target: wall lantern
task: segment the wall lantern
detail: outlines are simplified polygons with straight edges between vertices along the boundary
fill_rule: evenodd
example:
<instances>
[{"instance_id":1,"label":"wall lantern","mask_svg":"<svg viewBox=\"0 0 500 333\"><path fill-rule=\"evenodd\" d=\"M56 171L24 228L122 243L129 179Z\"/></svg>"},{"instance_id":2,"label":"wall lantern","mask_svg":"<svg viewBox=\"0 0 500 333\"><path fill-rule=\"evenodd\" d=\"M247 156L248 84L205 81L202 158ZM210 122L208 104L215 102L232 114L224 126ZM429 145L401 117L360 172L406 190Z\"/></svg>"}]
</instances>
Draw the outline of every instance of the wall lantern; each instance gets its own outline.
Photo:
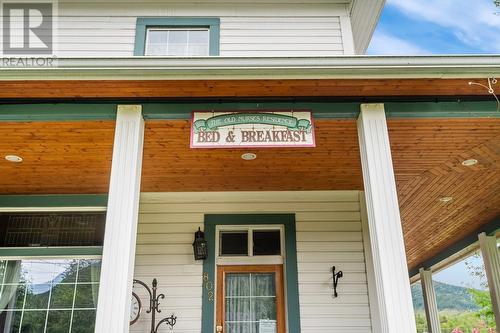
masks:
<instances>
[{"instance_id":1,"label":"wall lantern","mask_svg":"<svg viewBox=\"0 0 500 333\"><path fill-rule=\"evenodd\" d=\"M197 232L195 234L195 238L193 243L193 247L195 260L205 260L207 257L208 252L207 249L207 242L204 237L204 232L202 232L200 228L199 228Z\"/></svg>"}]
</instances>

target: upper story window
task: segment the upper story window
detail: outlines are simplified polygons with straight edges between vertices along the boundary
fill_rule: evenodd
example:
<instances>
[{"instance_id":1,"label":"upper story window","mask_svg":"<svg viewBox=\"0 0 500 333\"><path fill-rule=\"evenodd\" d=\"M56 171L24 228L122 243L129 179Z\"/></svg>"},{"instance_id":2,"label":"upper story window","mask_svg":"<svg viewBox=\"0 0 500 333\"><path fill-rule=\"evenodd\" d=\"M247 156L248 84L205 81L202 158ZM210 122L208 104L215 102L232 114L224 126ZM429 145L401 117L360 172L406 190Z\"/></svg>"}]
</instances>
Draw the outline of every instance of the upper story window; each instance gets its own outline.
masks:
<instances>
[{"instance_id":1,"label":"upper story window","mask_svg":"<svg viewBox=\"0 0 500 333\"><path fill-rule=\"evenodd\" d=\"M147 28L145 55L150 56L209 56L209 29L205 28L157 28Z\"/></svg>"},{"instance_id":2,"label":"upper story window","mask_svg":"<svg viewBox=\"0 0 500 333\"><path fill-rule=\"evenodd\" d=\"M219 55L219 32L220 20L216 18L138 18L137 23L136 37L134 55L139 56L175 56L179 57L186 56L215 56Z\"/></svg>"}]
</instances>

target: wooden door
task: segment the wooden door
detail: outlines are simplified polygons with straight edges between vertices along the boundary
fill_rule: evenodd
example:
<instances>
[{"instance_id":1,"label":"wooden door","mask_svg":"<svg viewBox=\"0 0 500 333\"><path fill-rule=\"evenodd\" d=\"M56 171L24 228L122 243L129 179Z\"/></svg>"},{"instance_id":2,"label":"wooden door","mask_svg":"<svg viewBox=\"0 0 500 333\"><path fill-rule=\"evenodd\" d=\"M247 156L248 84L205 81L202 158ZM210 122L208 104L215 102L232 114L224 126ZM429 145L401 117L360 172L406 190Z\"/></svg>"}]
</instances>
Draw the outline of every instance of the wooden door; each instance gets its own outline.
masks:
<instances>
[{"instance_id":1,"label":"wooden door","mask_svg":"<svg viewBox=\"0 0 500 333\"><path fill-rule=\"evenodd\" d=\"M285 333L285 309L283 281L283 265L237 265L233 266L217 266L217 311L216 320L217 332L230 333Z\"/></svg>"}]
</instances>

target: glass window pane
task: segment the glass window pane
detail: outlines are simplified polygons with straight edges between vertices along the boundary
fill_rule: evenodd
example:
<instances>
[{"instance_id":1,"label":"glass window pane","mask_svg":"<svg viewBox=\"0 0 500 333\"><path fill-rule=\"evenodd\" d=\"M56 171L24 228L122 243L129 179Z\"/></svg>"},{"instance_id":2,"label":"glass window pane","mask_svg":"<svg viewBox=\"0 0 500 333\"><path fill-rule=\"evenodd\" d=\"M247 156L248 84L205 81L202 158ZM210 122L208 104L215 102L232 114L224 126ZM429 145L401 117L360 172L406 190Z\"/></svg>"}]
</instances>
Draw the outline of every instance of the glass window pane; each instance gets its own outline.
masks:
<instances>
[{"instance_id":1,"label":"glass window pane","mask_svg":"<svg viewBox=\"0 0 500 333\"><path fill-rule=\"evenodd\" d=\"M220 254L224 256L238 255L247 256L248 254L248 235L247 231L230 231L226 232L221 232L220 237Z\"/></svg>"},{"instance_id":2,"label":"glass window pane","mask_svg":"<svg viewBox=\"0 0 500 333\"><path fill-rule=\"evenodd\" d=\"M68 333L69 331L71 319L71 310L65 310L61 311L49 311L48 316L47 325L47 329L46 333Z\"/></svg>"},{"instance_id":3,"label":"glass window pane","mask_svg":"<svg viewBox=\"0 0 500 333\"><path fill-rule=\"evenodd\" d=\"M59 284L52 287L52 291L50 303L50 309L68 309L72 308L75 289L75 284Z\"/></svg>"},{"instance_id":4,"label":"glass window pane","mask_svg":"<svg viewBox=\"0 0 500 333\"><path fill-rule=\"evenodd\" d=\"M169 32L168 39L168 43L170 43L187 44L188 32L187 30L170 30Z\"/></svg>"},{"instance_id":5,"label":"glass window pane","mask_svg":"<svg viewBox=\"0 0 500 333\"><path fill-rule=\"evenodd\" d=\"M96 308L97 304L98 288L99 284L78 284L76 288L75 304L74 307L77 308Z\"/></svg>"},{"instance_id":6,"label":"glass window pane","mask_svg":"<svg viewBox=\"0 0 500 333\"><path fill-rule=\"evenodd\" d=\"M276 296L275 278L275 273L260 273L258 274L252 274L252 294L255 296Z\"/></svg>"},{"instance_id":7,"label":"glass window pane","mask_svg":"<svg viewBox=\"0 0 500 333\"><path fill-rule=\"evenodd\" d=\"M227 322L250 321L252 313L251 308L250 298L226 298L226 302L225 306L226 308L225 321Z\"/></svg>"},{"instance_id":8,"label":"glass window pane","mask_svg":"<svg viewBox=\"0 0 500 333\"><path fill-rule=\"evenodd\" d=\"M250 275L245 273L227 273L226 276L226 288L225 293L226 297L237 297L250 296Z\"/></svg>"},{"instance_id":9,"label":"glass window pane","mask_svg":"<svg viewBox=\"0 0 500 333\"><path fill-rule=\"evenodd\" d=\"M95 319L95 310L75 310L73 314L72 327L71 333L94 333Z\"/></svg>"},{"instance_id":10,"label":"glass window pane","mask_svg":"<svg viewBox=\"0 0 500 333\"><path fill-rule=\"evenodd\" d=\"M7 263L5 269L5 274L3 282L7 284L16 283L20 282L22 279L22 263L19 259L19 261L7 261Z\"/></svg>"},{"instance_id":11,"label":"glass window pane","mask_svg":"<svg viewBox=\"0 0 500 333\"><path fill-rule=\"evenodd\" d=\"M26 290L25 309L47 309L48 305L49 297L51 286L50 284L37 284L33 285L28 283Z\"/></svg>"},{"instance_id":12,"label":"glass window pane","mask_svg":"<svg viewBox=\"0 0 500 333\"><path fill-rule=\"evenodd\" d=\"M46 316L48 311L24 311L21 324L21 333L39 333L44 332Z\"/></svg>"},{"instance_id":13,"label":"glass window pane","mask_svg":"<svg viewBox=\"0 0 500 333\"><path fill-rule=\"evenodd\" d=\"M260 321L261 320L276 320L276 301L275 297L260 297L254 299L253 302L254 307L253 311L255 316L254 320Z\"/></svg>"},{"instance_id":14,"label":"glass window pane","mask_svg":"<svg viewBox=\"0 0 500 333\"><path fill-rule=\"evenodd\" d=\"M167 44L149 44L146 51L145 55L153 55L151 56L160 55L166 55L167 53Z\"/></svg>"},{"instance_id":15,"label":"glass window pane","mask_svg":"<svg viewBox=\"0 0 500 333\"><path fill-rule=\"evenodd\" d=\"M53 283L73 283L76 281L76 277L78 268L78 260L63 260L56 262L54 266L55 270L55 275Z\"/></svg>"},{"instance_id":16,"label":"glass window pane","mask_svg":"<svg viewBox=\"0 0 500 333\"><path fill-rule=\"evenodd\" d=\"M5 332L9 333L12 332L17 333L19 330L22 315L22 311L3 311L5 312L0 312L0 332L4 333Z\"/></svg>"},{"instance_id":17,"label":"glass window pane","mask_svg":"<svg viewBox=\"0 0 500 333\"><path fill-rule=\"evenodd\" d=\"M164 30L154 30L148 29L147 35L148 43L163 44L167 43L168 31Z\"/></svg>"},{"instance_id":18,"label":"glass window pane","mask_svg":"<svg viewBox=\"0 0 500 333\"><path fill-rule=\"evenodd\" d=\"M193 56L205 56L209 55L209 49L208 44L192 44L190 43L188 47L188 55Z\"/></svg>"},{"instance_id":19,"label":"glass window pane","mask_svg":"<svg viewBox=\"0 0 500 333\"><path fill-rule=\"evenodd\" d=\"M189 31L189 43L192 44L208 44L209 35L208 30L191 30L193 31Z\"/></svg>"},{"instance_id":20,"label":"glass window pane","mask_svg":"<svg viewBox=\"0 0 500 333\"><path fill-rule=\"evenodd\" d=\"M22 309L24 303L25 297L25 293L26 285L22 284L20 285L4 285L2 293L2 300L5 296L6 300L6 304L5 309Z\"/></svg>"},{"instance_id":21,"label":"glass window pane","mask_svg":"<svg viewBox=\"0 0 500 333\"><path fill-rule=\"evenodd\" d=\"M100 276L101 262L100 260L80 260L79 263L78 282L94 282L98 281Z\"/></svg>"},{"instance_id":22,"label":"glass window pane","mask_svg":"<svg viewBox=\"0 0 500 333\"><path fill-rule=\"evenodd\" d=\"M4 260L0 260L0 284L3 283L3 280L6 267L7 263L8 262Z\"/></svg>"},{"instance_id":23,"label":"glass window pane","mask_svg":"<svg viewBox=\"0 0 500 333\"><path fill-rule=\"evenodd\" d=\"M280 230L260 230L258 231L253 231L253 255L281 255L281 249Z\"/></svg>"}]
</instances>

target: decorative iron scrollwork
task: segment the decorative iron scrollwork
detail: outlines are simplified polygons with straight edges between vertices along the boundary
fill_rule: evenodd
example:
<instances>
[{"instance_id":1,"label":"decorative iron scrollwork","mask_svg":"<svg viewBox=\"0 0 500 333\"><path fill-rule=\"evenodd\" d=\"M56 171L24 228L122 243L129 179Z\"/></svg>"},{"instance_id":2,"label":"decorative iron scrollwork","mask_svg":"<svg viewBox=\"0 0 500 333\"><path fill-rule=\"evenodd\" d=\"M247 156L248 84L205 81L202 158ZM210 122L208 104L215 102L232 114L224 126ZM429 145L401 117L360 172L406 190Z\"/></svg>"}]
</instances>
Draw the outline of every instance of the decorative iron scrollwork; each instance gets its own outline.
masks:
<instances>
[{"instance_id":1,"label":"decorative iron scrollwork","mask_svg":"<svg viewBox=\"0 0 500 333\"><path fill-rule=\"evenodd\" d=\"M156 313L161 313L161 310L159 308L160 303L159 300L165 298L164 294L157 295L157 279L155 278L152 282L152 288L151 288L143 282L134 278L133 283L138 284L144 287L148 291L149 295L149 307L146 313L151 313L151 329L150 333L157 333L159 326L164 323L170 326L170 329L173 329L173 327L176 323L177 317L172 314L172 315L161 320L155 325L156 319Z\"/></svg>"},{"instance_id":2,"label":"decorative iron scrollwork","mask_svg":"<svg viewBox=\"0 0 500 333\"><path fill-rule=\"evenodd\" d=\"M338 297L337 288L339 278L341 278L343 277L343 273L342 271L338 271L336 274L336 267L334 266L332 266L333 282L333 286L334 292L333 297L336 298Z\"/></svg>"}]
</instances>

